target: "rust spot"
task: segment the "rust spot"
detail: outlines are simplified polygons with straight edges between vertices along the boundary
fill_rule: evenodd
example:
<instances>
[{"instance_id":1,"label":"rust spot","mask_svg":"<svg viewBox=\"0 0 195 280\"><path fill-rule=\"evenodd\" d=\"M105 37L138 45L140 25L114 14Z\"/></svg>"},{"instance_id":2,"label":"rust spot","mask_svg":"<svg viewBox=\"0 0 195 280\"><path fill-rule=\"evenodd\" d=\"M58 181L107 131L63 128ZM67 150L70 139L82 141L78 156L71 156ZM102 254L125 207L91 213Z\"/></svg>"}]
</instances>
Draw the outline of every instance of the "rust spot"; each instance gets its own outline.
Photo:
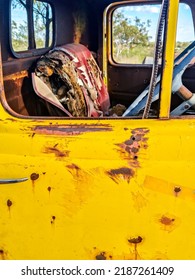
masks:
<instances>
[{"instance_id":1,"label":"rust spot","mask_svg":"<svg viewBox=\"0 0 195 280\"><path fill-rule=\"evenodd\" d=\"M33 192L34 192L35 182L39 177L39 174L35 173L32 173L30 177L32 181Z\"/></svg>"},{"instance_id":2,"label":"rust spot","mask_svg":"<svg viewBox=\"0 0 195 280\"><path fill-rule=\"evenodd\" d=\"M6 255L3 249L0 249L0 260L5 260L6 259L5 255Z\"/></svg>"},{"instance_id":3,"label":"rust spot","mask_svg":"<svg viewBox=\"0 0 195 280\"><path fill-rule=\"evenodd\" d=\"M168 217L164 216L162 216L162 218L160 220L161 223L167 226L171 226L175 220L176 219L172 219Z\"/></svg>"},{"instance_id":4,"label":"rust spot","mask_svg":"<svg viewBox=\"0 0 195 280\"><path fill-rule=\"evenodd\" d=\"M10 208L12 205L13 204L11 200L9 199L8 198L7 203L8 208Z\"/></svg>"},{"instance_id":5,"label":"rust spot","mask_svg":"<svg viewBox=\"0 0 195 280\"><path fill-rule=\"evenodd\" d=\"M112 131L112 127L109 126L111 125L103 124L92 124L90 125L86 124L82 124L80 125L61 125L43 126L36 126L34 129L35 132L40 134L59 135L78 135L89 132L99 132Z\"/></svg>"},{"instance_id":6,"label":"rust spot","mask_svg":"<svg viewBox=\"0 0 195 280\"><path fill-rule=\"evenodd\" d=\"M56 216L52 216L51 219L51 224L55 224L54 223L56 219Z\"/></svg>"},{"instance_id":7,"label":"rust spot","mask_svg":"<svg viewBox=\"0 0 195 280\"><path fill-rule=\"evenodd\" d=\"M46 147L45 149L45 153L49 153L47 154L51 153L55 154L55 156L60 158L64 157L68 157L70 152L68 151L61 151L58 149L54 147Z\"/></svg>"},{"instance_id":8,"label":"rust spot","mask_svg":"<svg viewBox=\"0 0 195 280\"><path fill-rule=\"evenodd\" d=\"M139 245L143 240L144 239L140 236L134 238L132 238L127 241L131 244L133 244L134 248L134 258L136 261L139 257L139 254L137 250L138 243Z\"/></svg>"},{"instance_id":9,"label":"rust spot","mask_svg":"<svg viewBox=\"0 0 195 280\"><path fill-rule=\"evenodd\" d=\"M107 172L107 173L112 180L116 183L118 184L118 181L121 179L127 180L128 184L130 181L130 180L134 175L134 170L131 169L126 167L124 167L117 169L113 169Z\"/></svg>"},{"instance_id":10,"label":"rust spot","mask_svg":"<svg viewBox=\"0 0 195 280\"><path fill-rule=\"evenodd\" d=\"M149 132L149 129L145 128L137 128L133 130L132 129L132 134L140 134L144 135Z\"/></svg>"},{"instance_id":11,"label":"rust spot","mask_svg":"<svg viewBox=\"0 0 195 280\"><path fill-rule=\"evenodd\" d=\"M106 260L105 252L101 252L100 254L96 256L96 260Z\"/></svg>"},{"instance_id":12,"label":"rust spot","mask_svg":"<svg viewBox=\"0 0 195 280\"><path fill-rule=\"evenodd\" d=\"M142 242L143 238L141 236L137 236L139 237L129 239L128 242L132 244L138 244Z\"/></svg>"},{"instance_id":13,"label":"rust spot","mask_svg":"<svg viewBox=\"0 0 195 280\"><path fill-rule=\"evenodd\" d=\"M174 190L176 196L179 196L177 195L181 192L181 188L179 187L175 187Z\"/></svg>"},{"instance_id":14,"label":"rust spot","mask_svg":"<svg viewBox=\"0 0 195 280\"><path fill-rule=\"evenodd\" d=\"M35 173L32 173L30 177L32 181L34 181L38 179L39 178L39 174Z\"/></svg>"}]
</instances>

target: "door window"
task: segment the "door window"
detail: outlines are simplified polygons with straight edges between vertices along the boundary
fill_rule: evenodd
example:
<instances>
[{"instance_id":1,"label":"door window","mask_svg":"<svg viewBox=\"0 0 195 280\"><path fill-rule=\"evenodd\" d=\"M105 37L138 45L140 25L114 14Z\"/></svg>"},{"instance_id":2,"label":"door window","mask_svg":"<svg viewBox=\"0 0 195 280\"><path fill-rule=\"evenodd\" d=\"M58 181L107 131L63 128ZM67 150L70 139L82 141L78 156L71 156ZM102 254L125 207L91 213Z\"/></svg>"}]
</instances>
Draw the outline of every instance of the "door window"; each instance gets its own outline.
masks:
<instances>
[{"instance_id":1,"label":"door window","mask_svg":"<svg viewBox=\"0 0 195 280\"><path fill-rule=\"evenodd\" d=\"M154 47L155 47L156 32L160 11L160 5L156 4L129 4L115 9L113 13L112 20L112 56L113 62L117 63L126 64L152 64L153 60ZM194 29L192 16L190 7L184 3L180 3L179 10L178 24L176 46L175 53L176 55L182 51L190 42L194 40ZM186 21L188 23L186 26Z\"/></svg>"}]
</instances>

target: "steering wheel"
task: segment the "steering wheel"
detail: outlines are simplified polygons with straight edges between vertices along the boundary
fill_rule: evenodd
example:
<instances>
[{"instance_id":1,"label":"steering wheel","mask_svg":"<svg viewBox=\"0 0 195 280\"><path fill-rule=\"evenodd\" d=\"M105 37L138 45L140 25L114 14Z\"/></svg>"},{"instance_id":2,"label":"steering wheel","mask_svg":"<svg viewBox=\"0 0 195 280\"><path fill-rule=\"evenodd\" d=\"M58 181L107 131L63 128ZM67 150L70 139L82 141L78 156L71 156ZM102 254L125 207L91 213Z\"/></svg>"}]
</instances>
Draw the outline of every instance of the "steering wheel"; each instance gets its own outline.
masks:
<instances>
[{"instance_id":1,"label":"steering wheel","mask_svg":"<svg viewBox=\"0 0 195 280\"><path fill-rule=\"evenodd\" d=\"M182 109L186 109L186 110L194 104L194 98L195 100L193 93L186 88L182 83L182 76L184 72L188 66L195 55L195 41L193 41L174 61L173 79L172 84L172 91L173 95L176 91L182 99L189 101L187 106L186 107L183 103L177 108L172 112L172 116L173 115L186 111ZM127 109L124 113L122 117L133 116L138 115L141 110L145 107L147 101L147 97L149 89L149 85L136 99ZM160 83L161 75L157 76L157 80L152 100L152 102L156 101L159 97L160 87ZM192 105L191 103L192 100Z\"/></svg>"}]
</instances>

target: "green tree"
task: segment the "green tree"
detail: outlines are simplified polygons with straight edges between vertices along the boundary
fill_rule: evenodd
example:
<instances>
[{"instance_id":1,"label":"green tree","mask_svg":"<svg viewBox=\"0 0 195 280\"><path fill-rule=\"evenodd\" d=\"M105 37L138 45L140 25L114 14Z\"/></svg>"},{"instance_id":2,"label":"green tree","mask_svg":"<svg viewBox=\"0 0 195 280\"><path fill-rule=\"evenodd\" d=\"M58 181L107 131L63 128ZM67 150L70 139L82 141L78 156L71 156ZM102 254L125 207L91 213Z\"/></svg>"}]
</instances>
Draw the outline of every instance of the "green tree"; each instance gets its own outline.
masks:
<instances>
[{"instance_id":1,"label":"green tree","mask_svg":"<svg viewBox=\"0 0 195 280\"><path fill-rule=\"evenodd\" d=\"M12 41L13 47L15 51L20 51L27 50L28 48L28 37L27 24L24 20L24 24L17 24L13 19L12 24Z\"/></svg>"},{"instance_id":2,"label":"green tree","mask_svg":"<svg viewBox=\"0 0 195 280\"><path fill-rule=\"evenodd\" d=\"M113 39L114 53L116 58L117 58L123 53L128 53L128 51L136 46L140 45L143 46L148 46L150 37L148 34L148 29L150 26L150 20L147 20L147 22L142 22L139 18L135 17L133 20L125 17L123 12L121 11L115 11L113 17Z\"/></svg>"}]
</instances>

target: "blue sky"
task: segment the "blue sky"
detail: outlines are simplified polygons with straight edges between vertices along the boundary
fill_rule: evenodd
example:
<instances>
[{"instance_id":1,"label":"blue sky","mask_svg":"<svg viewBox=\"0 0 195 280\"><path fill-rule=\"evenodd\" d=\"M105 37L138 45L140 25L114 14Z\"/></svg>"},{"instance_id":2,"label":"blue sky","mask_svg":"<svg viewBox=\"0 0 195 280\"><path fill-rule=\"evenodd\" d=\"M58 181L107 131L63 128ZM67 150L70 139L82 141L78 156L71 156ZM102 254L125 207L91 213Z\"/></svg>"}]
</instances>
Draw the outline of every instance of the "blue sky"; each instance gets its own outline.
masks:
<instances>
[{"instance_id":1,"label":"blue sky","mask_svg":"<svg viewBox=\"0 0 195 280\"><path fill-rule=\"evenodd\" d=\"M151 21L151 26L149 30L149 34L152 38L151 41L155 41L156 26L157 28L158 19L160 11L160 5L134 5L130 6L129 4L129 6L117 9L123 11L126 17L131 19L135 19L136 15L139 19L146 22L149 18ZM190 42L194 40L194 31L193 27L191 11L189 6L183 3L180 3L178 22L177 37L177 41L188 42Z\"/></svg>"},{"instance_id":2,"label":"blue sky","mask_svg":"<svg viewBox=\"0 0 195 280\"><path fill-rule=\"evenodd\" d=\"M25 21L27 21L27 15L23 8L18 8L18 7L14 9L11 9L11 14L12 20L16 21L18 24L23 23Z\"/></svg>"}]
</instances>

